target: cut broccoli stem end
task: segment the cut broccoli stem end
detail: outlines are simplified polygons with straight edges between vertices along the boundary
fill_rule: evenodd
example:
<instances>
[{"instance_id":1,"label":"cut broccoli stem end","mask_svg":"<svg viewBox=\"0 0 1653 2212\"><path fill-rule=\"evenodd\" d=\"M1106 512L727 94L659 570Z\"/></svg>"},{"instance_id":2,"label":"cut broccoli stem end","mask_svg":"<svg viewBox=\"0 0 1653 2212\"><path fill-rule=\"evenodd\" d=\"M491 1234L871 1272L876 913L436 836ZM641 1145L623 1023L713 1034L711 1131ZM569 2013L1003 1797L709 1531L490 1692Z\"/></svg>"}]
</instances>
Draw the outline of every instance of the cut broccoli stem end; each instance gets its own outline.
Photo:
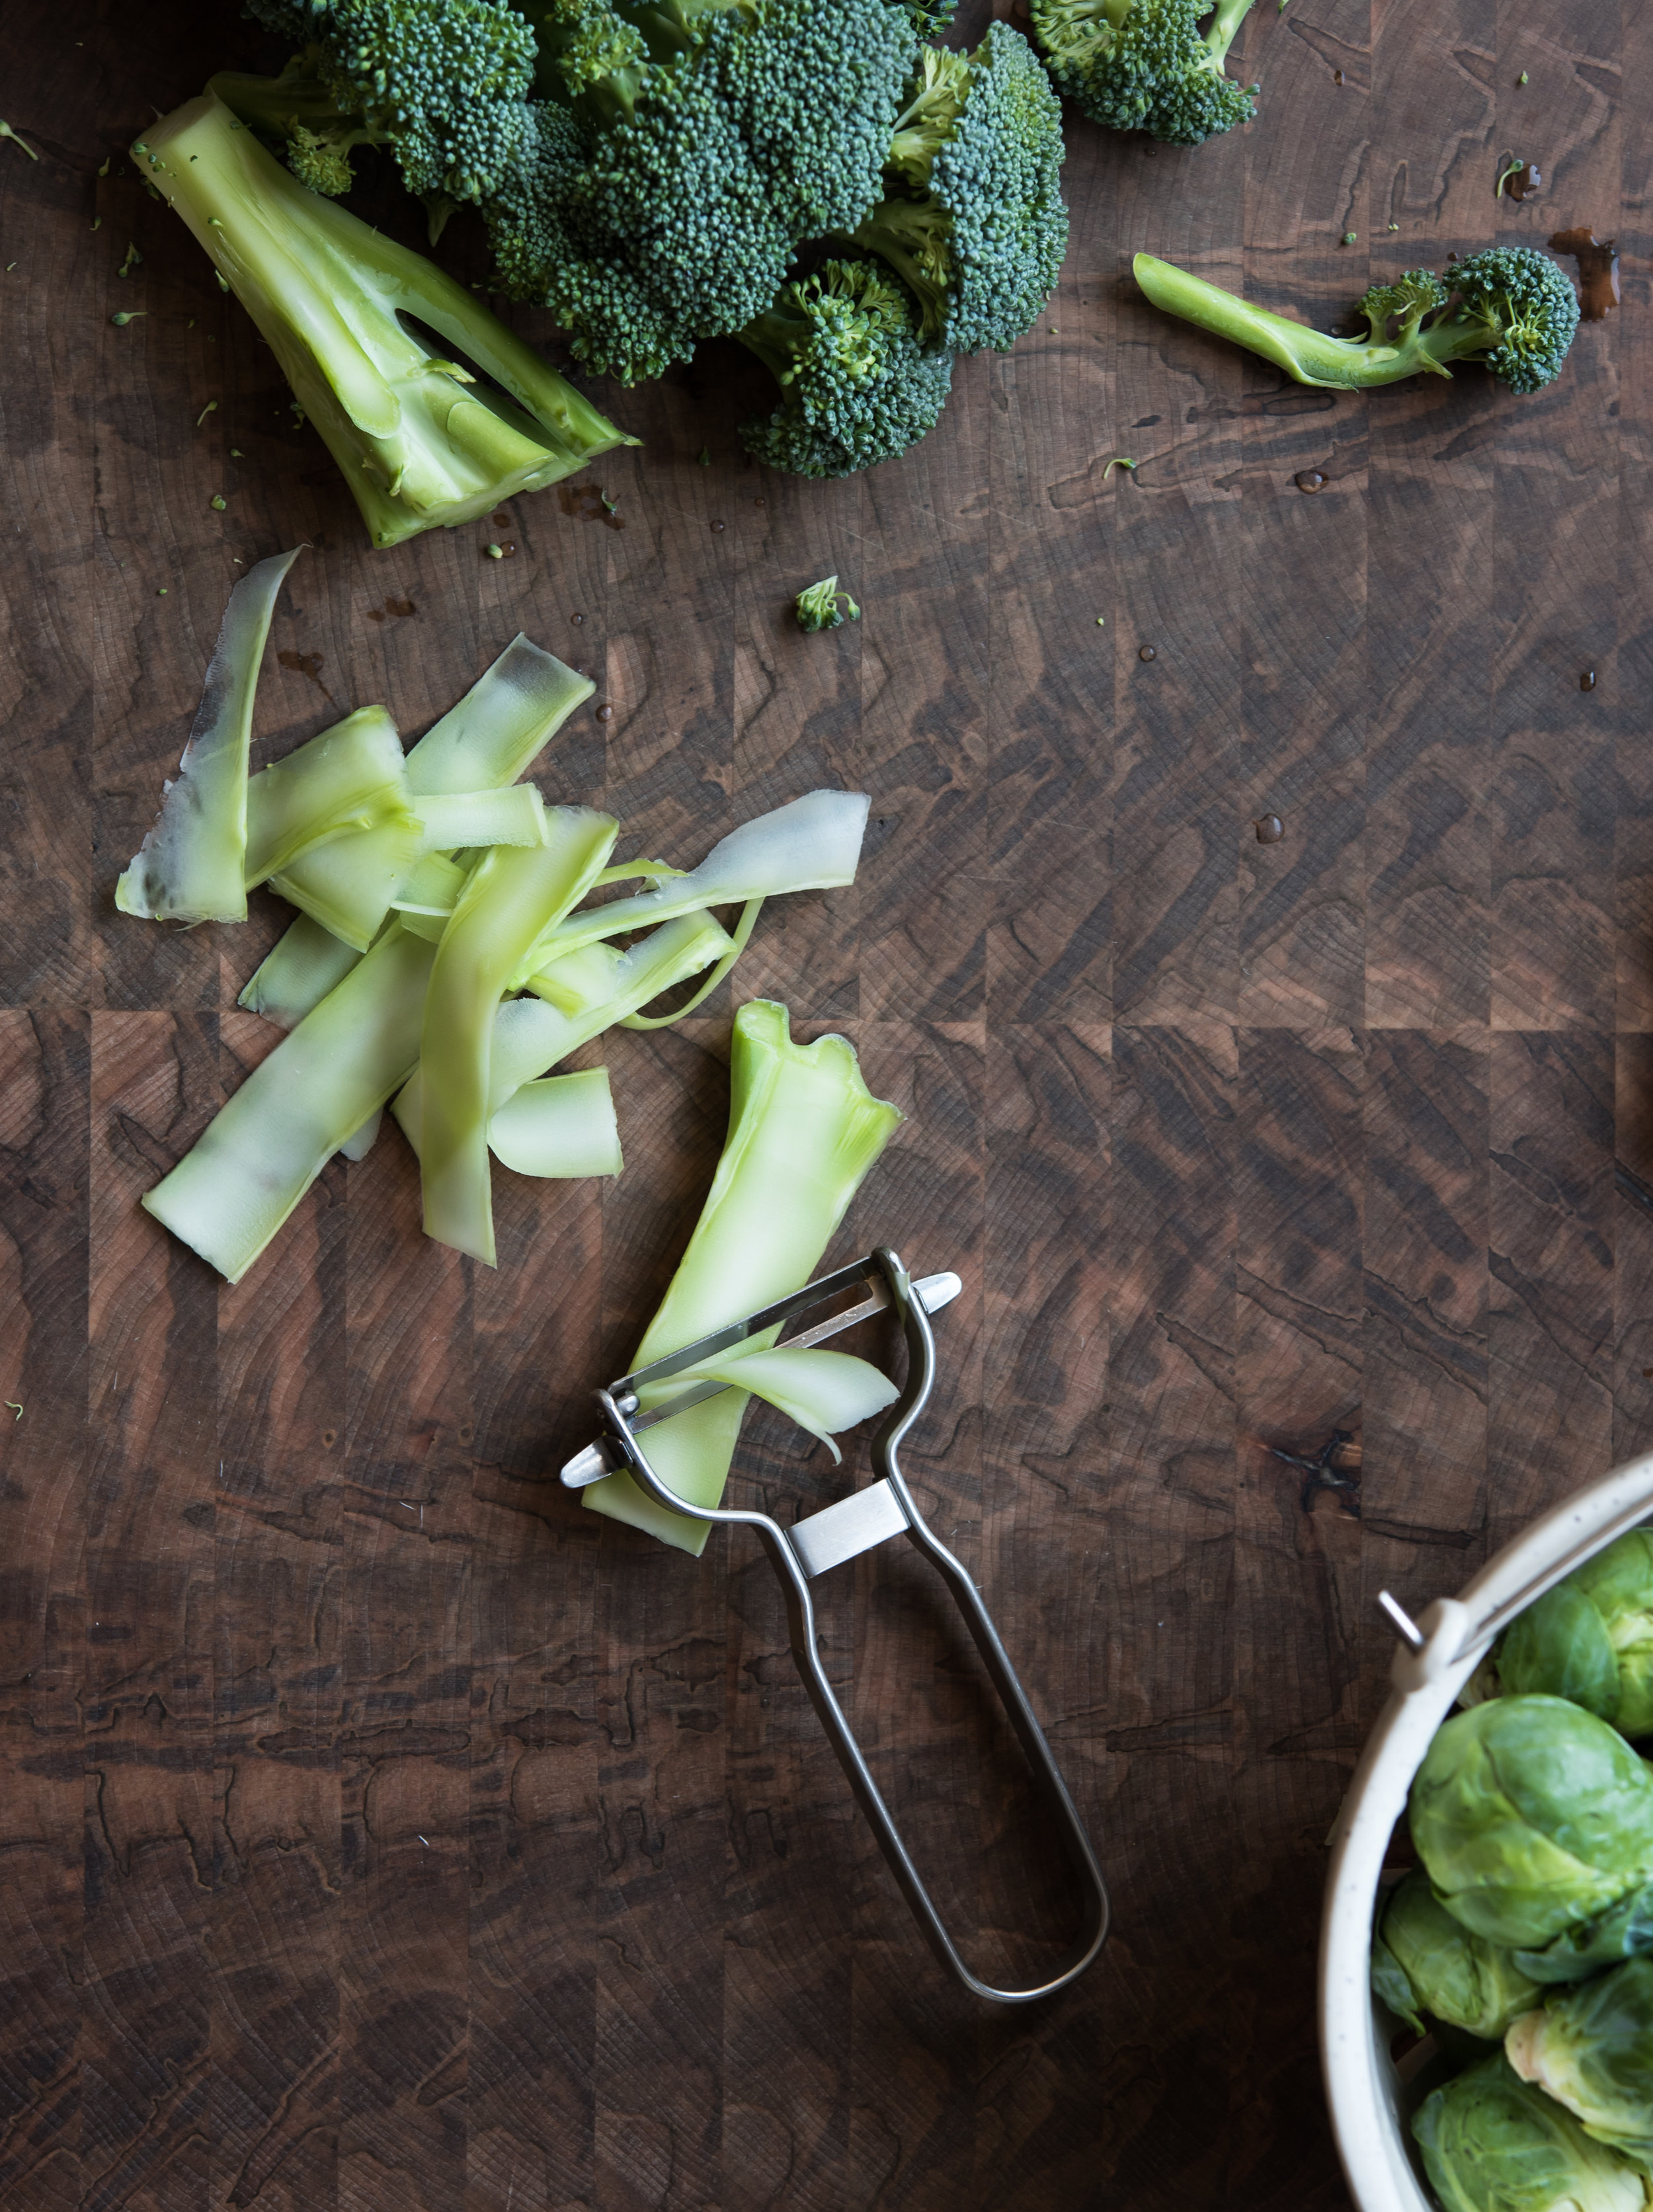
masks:
<instances>
[{"instance_id":1,"label":"cut broccoli stem end","mask_svg":"<svg viewBox=\"0 0 1653 2212\"><path fill-rule=\"evenodd\" d=\"M556 482L617 445L632 443L471 295L428 261L298 183L213 94L191 102L149 131L133 158L188 226L269 343L302 406L337 460L378 546L390 546L430 526L467 523L515 493ZM461 381L434 360L431 344L403 319L417 318L499 388Z\"/></svg>"}]
</instances>

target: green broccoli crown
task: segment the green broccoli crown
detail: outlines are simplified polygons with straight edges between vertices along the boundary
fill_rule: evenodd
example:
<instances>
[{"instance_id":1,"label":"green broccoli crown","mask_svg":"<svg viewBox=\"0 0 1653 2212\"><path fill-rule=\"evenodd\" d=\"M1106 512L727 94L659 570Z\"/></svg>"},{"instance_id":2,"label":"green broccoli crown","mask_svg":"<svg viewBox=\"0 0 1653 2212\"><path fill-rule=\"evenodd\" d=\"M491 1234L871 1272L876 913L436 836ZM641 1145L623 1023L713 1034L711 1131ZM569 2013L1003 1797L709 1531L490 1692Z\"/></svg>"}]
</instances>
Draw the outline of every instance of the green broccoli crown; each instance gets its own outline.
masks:
<instances>
[{"instance_id":1,"label":"green broccoli crown","mask_svg":"<svg viewBox=\"0 0 1653 2212\"><path fill-rule=\"evenodd\" d=\"M252 0L252 12L270 27L304 40L312 50L306 58L342 114L362 118L371 137L392 141L410 191L469 201L487 198L510 162L524 131L536 50L532 30L507 0Z\"/></svg>"},{"instance_id":2,"label":"green broccoli crown","mask_svg":"<svg viewBox=\"0 0 1653 2212\"><path fill-rule=\"evenodd\" d=\"M812 477L840 477L896 456L928 432L940 415L951 387L952 357L919 349L915 305L896 281L869 263L828 262L812 276L785 284L769 308L738 335L769 368L782 387L783 402L769 418L743 425L743 441L753 456L772 466Z\"/></svg>"},{"instance_id":3,"label":"green broccoli crown","mask_svg":"<svg viewBox=\"0 0 1653 2212\"><path fill-rule=\"evenodd\" d=\"M851 234L857 244L890 261L921 304L923 340L953 354L1010 349L1036 319L1056 281L1067 240L1067 216L1059 185L1063 149L1059 106L1030 47L1009 25L994 21L983 45L961 65L956 57L927 55L893 140L887 175L896 185L921 189L890 192Z\"/></svg>"},{"instance_id":4,"label":"green broccoli crown","mask_svg":"<svg viewBox=\"0 0 1653 2212\"><path fill-rule=\"evenodd\" d=\"M578 356L630 382L689 357L699 339L738 331L772 301L801 242L852 224L878 195L880 168L911 58L911 33L903 12L878 0L850 0L830 15L804 0L744 0L744 5L693 9L684 0L617 10L600 0L556 0L544 16L581 143L577 156L544 108L487 211L504 283L511 295L545 304L570 331ZM617 65L605 76L593 66L606 51Z\"/></svg>"},{"instance_id":5,"label":"green broccoli crown","mask_svg":"<svg viewBox=\"0 0 1653 2212\"><path fill-rule=\"evenodd\" d=\"M1562 368L1579 322L1578 303L1571 284L1557 263L1535 249L1516 247L1491 249L1447 268L1444 282L1462 305L1443 318L1437 329L1448 330L1480 321L1492 336L1490 344L1463 347L1462 355L1481 359L1490 372L1518 394L1530 394L1554 380Z\"/></svg>"},{"instance_id":6,"label":"green broccoli crown","mask_svg":"<svg viewBox=\"0 0 1653 2212\"><path fill-rule=\"evenodd\" d=\"M1231 129L1255 113L1252 94L1226 76L1223 63L1252 0L1218 0L1212 22L1203 33L1200 21L1212 10L1212 0L1032 0L1033 33L1058 88L1093 120L1116 130L1143 129L1164 143L1193 145Z\"/></svg>"},{"instance_id":7,"label":"green broccoli crown","mask_svg":"<svg viewBox=\"0 0 1653 2212\"><path fill-rule=\"evenodd\" d=\"M800 628L809 633L840 627L846 620L859 621L860 610L849 593L840 590L836 573L798 593L795 601L796 618ZM841 599L845 603L842 609L837 603Z\"/></svg>"}]
</instances>

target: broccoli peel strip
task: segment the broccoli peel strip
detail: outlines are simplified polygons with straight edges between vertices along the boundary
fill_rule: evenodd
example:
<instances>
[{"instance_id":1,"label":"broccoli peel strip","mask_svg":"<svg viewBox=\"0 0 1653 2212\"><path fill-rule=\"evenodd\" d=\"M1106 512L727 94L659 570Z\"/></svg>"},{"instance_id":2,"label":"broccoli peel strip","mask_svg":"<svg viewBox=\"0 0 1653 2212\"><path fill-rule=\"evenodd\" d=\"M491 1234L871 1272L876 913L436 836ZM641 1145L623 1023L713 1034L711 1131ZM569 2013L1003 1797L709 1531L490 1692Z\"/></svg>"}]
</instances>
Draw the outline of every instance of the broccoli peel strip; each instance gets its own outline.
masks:
<instances>
[{"instance_id":1,"label":"broccoli peel strip","mask_svg":"<svg viewBox=\"0 0 1653 2212\"><path fill-rule=\"evenodd\" d=\"M1426 270L1408 271L1395 285L1373 288L1360 302L1371 334L1362 340L1331 337L1270 313L1150 254L1136 254L1133 273L1147 298L1164 310L1269 359L1299 383L1326 388L1365 389L1394 383L1420 372L1449 376L1451 361L1479 361L1513 391L1527 395L1558 375L1578 323L1578 306L1571 285L1554 262L1530 248L1492 249L1450 268L1444 281Z\"/></svg>"},{"instance_id":2,"label":"broccoli peel strip","mask_svg":"<svg viewBox=\"0 0 1653 2212\"><path fill-rule=\"evenodd\" d=\"M245 920L249 762L252 718L259 671L277 595L301 548L255 563L232 589L177 778L166 785L161 812L117 884L115 898L120 910L140 917L186 921Z\"/></svg>"},{"instance_id":3,"label":"broccoli peel strip","mask_svg":"<svg viewBox=\"0 0 1653 2212\"><path fill-rule=\"evenodd\" d=\"M792 1040L786 1006L760 999L743 1005L735 1016L732 1046L730 1128L710 1190L681 1261L630 1364L646 1365L803 1286L813 1273L855 1192L902 1117L896 1108L872 1096L849 1042L830 1033L805 1047ZM732 1388L650 1431L648 1455L666 1485L695 1504L714 1506L722 1494L749 1394ZM583 1492L586 1507L653 1534L668 1545L699 1556L712 1525L672 1514L645 1496L623 1473L594 1484ZM644 1407L681 1387L675 1378L643 1395ZM778 1330L756 1338L751 1351L768 1351Z\"/></svg>"},{"instance_id":4,"label":"broccoli peel strip","mask_svg":"<svg viewBox=\"0 0 1653 2212\"><path fill-rule=\"evenodd\" d=\"M557 482L615 447L639 442L610 423L464 289L428 262L299 184L215 95L204 94L154 126L131 149L140 169L185 221L268 341L295 395L342 469L377 546L391 546L428 527L464 524L518 493ZM507 398L462 381L402 324L402 315L418 318L475 363Z\"/></svg>"},{"instance_id":5,"label":"broccoli peel strip","mask_svg":"<svg viewBox=\"0 0 1653 2212\"><path fill-rule=\"evenodd\" d=\"M594 694L595 684L519 633L471 688L415 744L405 757L406 777L415 807L420 799L507 787L524 773L576 708ZM302 911L245 987L237 1003L289 1029L335 987L365 946L349 945L308 911ZM311 879L295 870L295 887L303 890Z\"/></svg>"},{"instance_id":6,"label":"broccoli peel strip","mask_svg":"<svg viewBox=\"0 0 1653 2212\"><path fill-rule=\"evenodd\" d=\"M417 1060L426 992L435 948L394 926L240 1086L184 1158L140 1200L143 1207L233 1282L239 1281L277 1233L329 1159L404 1082Z\"/></svg>"},{"instance_id":7,"label":"broccoli peel strip","mask_svg":"<svg viewBox=\"0 0 1653 2212\"><path fill-rule=\"evenodd\" d=\"M426 1233L489 1265L495 1264L488 1150L490 1054L494 1013L515 968L543 932L556 924L586 892L610 856L619 827L612 817L580 808L557 808L550 818L547 846L491 848L469 876L435 952L420 1042L420 1152Z\"/></svg>"}]
</instances>

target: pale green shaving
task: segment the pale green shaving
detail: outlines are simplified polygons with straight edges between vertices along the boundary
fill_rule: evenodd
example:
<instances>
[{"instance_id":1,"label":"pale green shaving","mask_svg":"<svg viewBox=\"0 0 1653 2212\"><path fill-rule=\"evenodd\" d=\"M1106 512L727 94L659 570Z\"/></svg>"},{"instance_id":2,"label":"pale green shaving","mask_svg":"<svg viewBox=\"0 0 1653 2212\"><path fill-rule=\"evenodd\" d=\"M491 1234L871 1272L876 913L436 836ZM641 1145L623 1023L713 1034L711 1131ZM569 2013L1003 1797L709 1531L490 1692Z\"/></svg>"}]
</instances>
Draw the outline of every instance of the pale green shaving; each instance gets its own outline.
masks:
<instances>
[{"instance_id":1,"label":"pale green shaving","mask_svg":"<svg viewBox=\"0 0 1653 2212\"><path fill-rule=\"evenodd\" d=\"M493 848L470 875L436 952L428 996L420 1050L419 1145L426 1233L492 1266L495 1257L488 1146L489 1068L495 1013L505 986L527 948L544 929L576 904L609 857L618 828L612 817L584 809L556 808L547 817L549 842L544 848Z\"/></svg>"},{"instance_id":2,"label":"pale green shaving","mask_svg":"<svg viewBox=\"0 0 1653 2212\"><path fill-rule=\"evenodd\" d=\"M821 789L738 826L690 874L660 882L648 891L586 909L544 933L517 977L518 987L532 987L531 977L547 963L586 944L713 905L739 904L775 894L848 884L855 875L870 801L865 794Z\"/></svg>"},{"instance_id":3,"label":"pale green shaving","mask_svg":"<svg viewBox=\"0 0 1653 2212\"><path fill-rule=\"evenodd\" d=\"M116 904L126 914L163 920L240 921L246 915L244 865L247 830L247 787L252 717L260 665L277 592L300 549L259 562L234 585L229 599L177 779L166 786L161 812L116 887Z\"/></svg>"},{"instance_id":4,"label":"pale green shaving","mask_svg":"<svg viewBox=\"0 0 1653 2212\"><path fill-rule=\"evenodd\" d=\"M514 784L574 709L594 693L595 684L519 634L469 692L413 746L406 760L410 790L416 795L469 793Z\"/></svg>"},{"instance_id":5,"label":"pale green shaving","mask_svg":"<svg viewBox=\"0 0 1653 2212\"><path fill-rule=\"evenodd\" d=\"M350 832L374 827L391 815L406 811L407 788L403 750L393 721L381 705L359 710L252 777L247 792L247 835L243 879L249 889L293 865L307 850Z\"/></svg>"},{"instance_id":6,"label":"pale green shaving","mask_svg":"<svg viewBox=\"0 0 1653 2212\"><path fill-rule=\"evenodd\" d=\"M263 1252L329 1159L404 1082L417 1058L427 985L435 957L434 948L394 927L246 1079L183 1160L140 1202L230 1280L236 1282Z\"/></svg>"},{"instance_id":7,"label":"pale green shaving","mask_svg":"<svg viewBox=\"0 0 1653 2212\"><path fill-rule=\"evenodd\" d=\"M498 1161L521 1175L539 1177L614 1176L623 1170L621 1146L606 1068L523 1082L490 1118L488 1144Z\"/></svg>"},{"instance_id":8,"label":"pale green shaving","mask_svg":"<svg viewBox=\"0 0 1653 2212\"><path fill-rule=\"evenodd\" d=\"M545 843L545 811L541 795L534 786L520 784L500 789L484 789L464 793L420 795L413 804L423 824L426 851L436 855L459 848L505 845L524 847Z\"/></svg>"},{"instance_id":9,"label":"pale green shaving","mask_svg":"<svg viewBox=\"0 0 1653 2212\"><path fill-rule=\"evenodd\" d=\"M716 1379L766 1401L827 1445L836 1464L842 1459L832 1433L854 1425L895 1401L900 1393L888 1376L873 1364L852 1355L811 1347L780 1346L763 1351L731 1353L680 1371L672 1382L679 1389L702 1379Z\"/></svg>"},{"instance_id":10,"label":"pale green shaving","mask_svg":"<svg viewBox=\"0 0 1653 2212\"><path fill-rule=\"evenodd\" d=\"M240 993L237 1004L289 1030L322 1001L356 963L362 955L308 916L301 914L282 936Z\"/></svg>"},{"instance_id":11,"label":"pale green shaving","mask_svg":"<svg viewBox=\"0 0 1653 2212\"><path fill-rule=\"evenodd\" d=\"M410 878L423 851L423 827L417 815L402 810L390 814L371 829L349 833L306 852L289 867L270 878L270 887L356 950L365 951L380 929L392 904Z\"/></svg>"},{"instance_id":12,"label":"pale green shaving","mask_svg":"<svg viewBox=\"0 0 1653 2212\"><path fill-rule=\"evenodd\" d=\"M735 1018L732 1049L730 1128L710 1193L673 1279L630 1365L638 1369L800 1288L811 1278L857 1188L902 1118L896 1107L872 1097L848 1040L829 1034L806 1048L792 1042L786 1007L757 1000L741 1006ZM716 1504L722 1493L748 1397L732 1389L647 1432L648 1455L667 1486L695 1504ZM672 1546L699 1554L710 1526L670 1512L644 1496L627 1474L595 1483L583 1493L588 1508L646 1529ZM672 1393L676 1379L643 1393L645 1409ZM769 1350L772 1332L753 1343L753 1351Z\"/></svg>"}]
</instances>

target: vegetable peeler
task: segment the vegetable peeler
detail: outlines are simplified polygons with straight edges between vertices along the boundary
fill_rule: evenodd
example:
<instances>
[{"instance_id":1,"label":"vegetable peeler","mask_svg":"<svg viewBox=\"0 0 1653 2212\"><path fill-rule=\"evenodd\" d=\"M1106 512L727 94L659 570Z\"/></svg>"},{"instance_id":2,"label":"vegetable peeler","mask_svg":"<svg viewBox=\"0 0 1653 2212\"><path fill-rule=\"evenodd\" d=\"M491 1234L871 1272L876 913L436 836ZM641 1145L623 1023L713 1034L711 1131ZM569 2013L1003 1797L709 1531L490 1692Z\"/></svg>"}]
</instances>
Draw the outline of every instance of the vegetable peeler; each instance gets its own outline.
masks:
<instances>
[{"instance_id":1,"label":"vegetable peeler","mask_svg":"<svg viewBox=\"0 0 1653 2212\"><path fill-rule=\"evenodd\" d=\"M1108 1932L1110 1906L1099 1864L1054 1759L981 1595L966 1569L929 1528L901 1472L896 1452L928 1401L936 1368L929 1315L957 1296L961 1285L955 1273L911 1279L893 1249L881 1247L847 1267L596 1392L605 1432L561 1470L563 1485L576 1489L624 1468L659 1505L686 1517L751 1528L763 1544L786 1595L793 1654L803 1683L903 1895L940 1963L975 1996L1000 2003L1021 2003L1051 1996L1074 1980L1096 1959ZM820 1660L810 1587L811 1581L896 1534L904 1536L938 1568L960 1610L1075 1869L1085 1899L1084 1923L1075 1948L1060 1971L1031 1986L1002 1989L982 1981L964 1964L901 1837ZM906 1383L872 1438L870 1455L879 1479L786 1528L763 1511L696 1506L669 1489L651 1465L641 1438L648 1428L731 1385L702 1378L646 1413L639 1411L639 1392L842 1295L860 1290L861 1299L786 1340L791 1347L813 1345L878 1312L894 1308L901 1318L907 1353Z\"/></svg>"}]
</instances>

